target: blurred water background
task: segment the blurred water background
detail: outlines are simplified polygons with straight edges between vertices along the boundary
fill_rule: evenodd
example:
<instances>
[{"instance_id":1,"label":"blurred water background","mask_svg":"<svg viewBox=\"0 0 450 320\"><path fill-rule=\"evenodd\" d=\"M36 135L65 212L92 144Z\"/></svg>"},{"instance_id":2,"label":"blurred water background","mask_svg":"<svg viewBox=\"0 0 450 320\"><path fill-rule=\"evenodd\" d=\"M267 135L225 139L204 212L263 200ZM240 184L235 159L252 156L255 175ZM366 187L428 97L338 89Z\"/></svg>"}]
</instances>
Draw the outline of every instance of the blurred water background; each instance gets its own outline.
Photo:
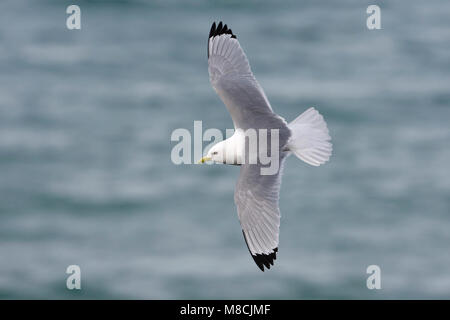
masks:
<instances>
[{"instance_id":1,"label":"blurred water background","mask_svg":"<svg viewBox=\"0 0 450 320\"><path fill-rule=\"evenodd\" d=\"M311 299L450 298L450 58L450 1L293 1L214 1L198 0L48 1L2 0L0 10L0 298L85 298L89 299L120 298L240 298ZM315 106L326 118L334 142L334 154L329 164L319 168L310 167L292 156L287 162L280 201L282 215L279 254L274 268L262 274L253 262L244 243L233 200L233 190L240 169L233 166L174 165L170 160L172 131L177 128L193 129L193 120L203 120L203 128L232 128L231 118L210 85L207 70L206 41L213 20L223 20L233 29L247 54L253 70L277 113L291 120L310 106ZM65 9L74 2L82 8L82 30L67 31ZM66 290L66 267L72 264L81 266L82 290L77 292ZM366 289L366 267L374 263L382 267L382 290ZM371 4L380 4L382 30L369 31L366 27L366 7Z\"/></svg>"}]
</instances>

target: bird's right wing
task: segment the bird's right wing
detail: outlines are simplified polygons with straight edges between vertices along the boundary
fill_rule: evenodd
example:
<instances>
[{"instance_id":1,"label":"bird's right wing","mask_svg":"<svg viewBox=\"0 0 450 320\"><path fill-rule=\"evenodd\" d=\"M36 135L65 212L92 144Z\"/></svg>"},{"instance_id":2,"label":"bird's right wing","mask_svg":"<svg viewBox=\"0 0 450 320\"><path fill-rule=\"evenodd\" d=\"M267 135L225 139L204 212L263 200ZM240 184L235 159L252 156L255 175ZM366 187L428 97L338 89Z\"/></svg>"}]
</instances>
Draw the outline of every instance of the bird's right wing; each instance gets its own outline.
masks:
<instances>
[{"instance_id":1,"label":"bird's right wing","mask_svg":"<svg viewBox=\"0 0 450 320\"><path fill-rule=\"evenodd\" d=\"M280 117L273 113L271 106L264 92L252 73L248 60L233 32L220 22L217 27L214 22L211 28L208 41L208 67L211 84L227 107L236 128L241 128L245 130L249 128L259 129L261 121L257 120L264 116L265 119L264 124L266 128L277 128L284 125L284 121Z\"/></svg>"}]
</instances>

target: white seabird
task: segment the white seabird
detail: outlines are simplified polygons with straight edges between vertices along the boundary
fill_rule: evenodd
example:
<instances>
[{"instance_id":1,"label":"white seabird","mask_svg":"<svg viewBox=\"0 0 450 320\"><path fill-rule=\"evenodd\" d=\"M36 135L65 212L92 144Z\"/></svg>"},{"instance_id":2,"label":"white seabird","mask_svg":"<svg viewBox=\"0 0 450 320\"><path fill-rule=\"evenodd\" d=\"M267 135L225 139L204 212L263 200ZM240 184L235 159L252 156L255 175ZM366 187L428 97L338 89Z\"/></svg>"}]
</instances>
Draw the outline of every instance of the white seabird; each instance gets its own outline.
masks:
<instances>
[{"instance_id":1,"label":"white seabird","mask_svg":"<svg viewBox=\"0 0 450 320\"><path fill-rule=\"evenodd\" d=\"M214 145L199 162L211 161L227 164L240 165L241 169L235 190L234 198L245 241L254 261L263 272L265 267L269 269L276 257L278 251L280 218L279 203L279 195L283 163L289 154L294 154L309 165L318 166L329 160L332 152L332 145L327 126L322 116L313 108L309 108L289 124L281 117L273 112L272 108L265 94L253 75L247 58L232 30L221 22L216 26L215 21L211 28L208 40L208 67L211 83L231 115L235 128L235 132L233 136ZM274 175L261 175L262 163L246 164L242 157L242 146L246 144L243 132L249 129L279 129L279 168ZM227 155L233 154L232 158Z\"/></svg>"}]
</instances>

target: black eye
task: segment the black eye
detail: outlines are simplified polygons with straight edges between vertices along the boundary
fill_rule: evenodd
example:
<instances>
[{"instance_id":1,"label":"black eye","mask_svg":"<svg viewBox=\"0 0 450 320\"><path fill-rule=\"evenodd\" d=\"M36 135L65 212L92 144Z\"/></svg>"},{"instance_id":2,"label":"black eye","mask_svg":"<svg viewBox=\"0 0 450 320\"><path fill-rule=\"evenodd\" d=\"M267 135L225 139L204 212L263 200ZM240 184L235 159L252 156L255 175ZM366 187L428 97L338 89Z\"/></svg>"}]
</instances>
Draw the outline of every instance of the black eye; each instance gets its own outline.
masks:
<instances>
[{"instance_id":1,"label":"black eye","mask_svg":"<svg viewBox=\"0 0 450 320\"><path fill-rule=\"evenodd\" d=\"M218 154L217 150L216 152L213 152L212 155L217 155Z\"/></svg>"}]
</instances>

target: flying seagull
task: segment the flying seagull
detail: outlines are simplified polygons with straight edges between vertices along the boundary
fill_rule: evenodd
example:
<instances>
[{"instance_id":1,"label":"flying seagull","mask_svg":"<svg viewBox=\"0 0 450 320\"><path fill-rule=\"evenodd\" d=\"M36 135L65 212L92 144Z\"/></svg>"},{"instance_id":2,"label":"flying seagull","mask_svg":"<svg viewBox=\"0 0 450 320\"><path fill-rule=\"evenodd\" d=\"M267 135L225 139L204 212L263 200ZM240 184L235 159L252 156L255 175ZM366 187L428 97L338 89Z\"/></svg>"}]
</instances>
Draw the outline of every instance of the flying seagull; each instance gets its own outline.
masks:
<instances>
[{"instance_id":1,"label":"flying seagull","mask_svg":"<svg viewBox=\"0 0 450 320\"><path fill-rule=\"evenodd\" d=\"M209 34L207 52L210 83L226 106L232 118L235 129L233 136L214 145L199 162L210 161L241 166L240 173L235 190L234 198L245 241L249 251L258 267L263 271L265 266L269 270L278 253L280 219L279 196L283 163L288 155L293 154L305 162L313 166L318 166L329 160L332 152L331 140L327 126L322 116L313 108L308 109L289 124L274 112L265 94L253 74L245 54L232 30L220 22L217 26L214 21ZM262 162L252 163L243 159L246 137L243 133L249 129L278 129L278 147L279 167L275 174L265 175L261 174Z\"/></svg>"}]
</instances>

